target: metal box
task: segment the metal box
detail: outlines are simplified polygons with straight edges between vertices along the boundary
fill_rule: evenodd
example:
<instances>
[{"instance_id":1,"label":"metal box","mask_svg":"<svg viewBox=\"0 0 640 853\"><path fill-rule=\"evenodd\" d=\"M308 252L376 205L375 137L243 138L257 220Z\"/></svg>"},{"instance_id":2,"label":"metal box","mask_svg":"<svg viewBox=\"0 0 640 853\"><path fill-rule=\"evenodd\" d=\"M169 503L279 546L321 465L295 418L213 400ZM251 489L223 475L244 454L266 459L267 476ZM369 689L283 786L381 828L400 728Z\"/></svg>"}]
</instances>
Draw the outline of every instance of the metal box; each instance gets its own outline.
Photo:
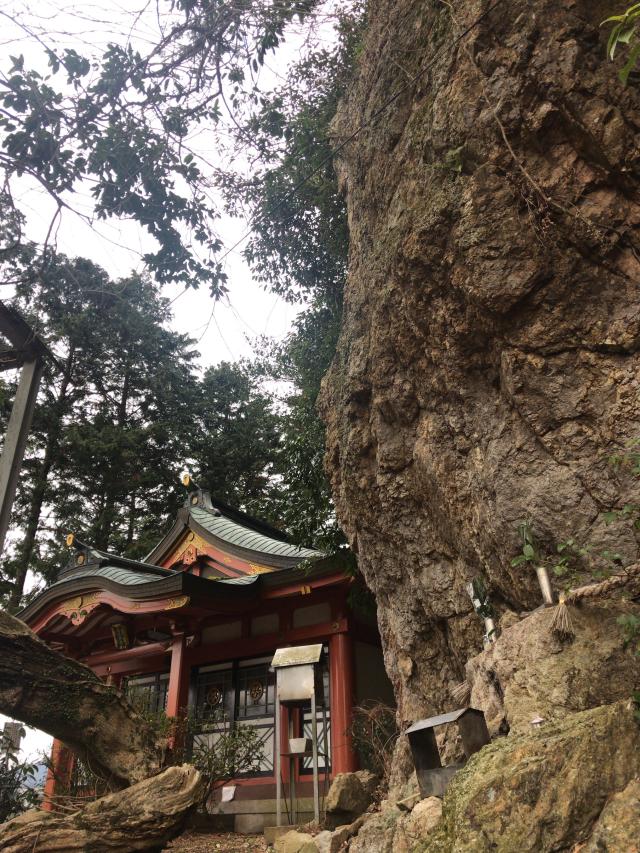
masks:
<instances>
[{"instance_id":1,"label":"metal box","mask_svg":"<svg viewBox=\"0 0 640 853\"><path fill-rule=\"evenodd\" d=\"M319 702L323 694L322 679L319 664L322 656L322 644L285 648L277 650L272 661L272 666L276 671L276 688L278 701L284 705L308 702L314 694Z\"/></svg>"},{"instance_id":2,"label":"metal box","mask_svg":"<svg viewBox=\"0 0 640 853\"><path fill-rule=\"evenodd\" d=\"M312 738L300 737L298 738L289 738L289 751L290 755L303 755L306 753L310 753L312 749Z\"/></svg>"},{"instance_id":3,"label":"metal box","mask_svg":"<svg viewBox=\"0 0 640 853\"><path fill-rule=\"evenodd\" d=\"M490 738L483 712L472 708L465 708L416 722L404 733L408 736L422 798L430 796L442 796L450 780L463 765L459 764L442 767L441 760L434 729L439 726L455 722L458 727L466 759L490 742Z\"/></svg>"}]
</instances>

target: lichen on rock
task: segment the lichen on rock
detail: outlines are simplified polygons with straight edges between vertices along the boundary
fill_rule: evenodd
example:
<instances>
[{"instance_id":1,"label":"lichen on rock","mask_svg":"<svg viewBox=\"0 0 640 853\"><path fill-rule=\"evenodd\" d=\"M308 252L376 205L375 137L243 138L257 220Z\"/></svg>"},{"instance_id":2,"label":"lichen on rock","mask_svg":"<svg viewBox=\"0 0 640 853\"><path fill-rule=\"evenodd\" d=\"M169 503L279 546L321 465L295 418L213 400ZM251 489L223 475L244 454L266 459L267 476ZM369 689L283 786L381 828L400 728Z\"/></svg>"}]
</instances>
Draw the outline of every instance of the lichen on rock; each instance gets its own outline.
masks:
<instances>
[{"instance_id":1,"label":"lichen on rock","mask_svg":"<svg viewBox=\"0 0 640 853\"><path fill-rule=\"evenodd\" d=\"M605 824L609 798L625 790L628 784L640 774L640 731L631 702L625 701L570 715L533 733L500 738L477 753L453 780L445 796L442 821L418 849L423 853L481 853L488 850L497 853L548 853L552 851L573 849L574 845L587 841L599 818Z\"/></svg>"},{"instance_id":2,"label":"lichen on rock","mask_svg":"<svg viewBox=\"0 0 640 853\"><path fill-rule=\"evenodd\" d=\"M459 3L412 0L371 0L357 76L335 119L333 133L339 143L364 123L367 127L341 151L336 165L349 208L350 254L343 323L335 360L323 384L321 407L327 430L327 461L337 514L376 600L387 668L396 692L401 723L451 707L451 688L463 679L465 661L482 649L482 625L472 610L465 586L472 577L483 575L498 612L530 610L542 602L533 572L510 564L519 547L516 525L528 517L548 548L568 538L612 545L625 557L638 549L634 537L605 527L602 511L633 499L638 484L608 464L607 456L636 435L640 409L640 295L638 290L637 121L640 93L636 86L622 87L605 55L601 21L612 9L605 3L516 0L480 18L492 5L487 0ZM455 41L467 26L472 30L461 42Z\"/></svg>"},{"instance_id":3,"label":"lichen on rock","mask_svg":"<svg viewBox=\"0 0 640 853\"><path fill-rule=\"evenodd\" d=\"M547 722L577 711L584 710L629 697L633 686L640 683L640 659L626 640L618 620L622 614L640 615L640 606L631 602L610 600L602 602L585 602L579 607L571 607L575 636L571 641L562 641L551 631L552 611L547 609L540 610L504 629L495 643L489 649L470 659L466 666L467 680L471 686L470 705L484 711L491 734L529 731L534 717L542 717Z\"/></svg>"}]
</instances>

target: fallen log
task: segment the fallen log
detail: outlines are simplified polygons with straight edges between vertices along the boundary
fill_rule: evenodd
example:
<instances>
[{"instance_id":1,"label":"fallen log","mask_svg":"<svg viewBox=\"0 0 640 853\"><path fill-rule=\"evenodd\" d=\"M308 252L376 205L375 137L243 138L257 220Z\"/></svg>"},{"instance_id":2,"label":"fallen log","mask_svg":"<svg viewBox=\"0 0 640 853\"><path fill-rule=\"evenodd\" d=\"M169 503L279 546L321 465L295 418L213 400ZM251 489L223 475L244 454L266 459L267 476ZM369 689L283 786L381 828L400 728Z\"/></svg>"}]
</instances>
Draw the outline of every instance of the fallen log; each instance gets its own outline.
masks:
<instances>
[{"instance_id":1,"label":"fallen log","mask_svg":"<svg viewBox=\"0 0 640 853\"><path fill-rule=\"evenodd\" d=\"M158 773L161 767L164 745L148 722L132 708L122 693L107 685L87 667L52 650L21 621L0 610L0 712L47 732L62 741L84 760L94 773L104 779L112 790L121 789Z\"/></svg>"},{"instance_id":2,"label":"fallen log","mask_svg":"<svg viewBox=\"0 0 640 853\"><path fill-rule=\"evenodd\" d=\"M198 800L201 792L200 774L192 765L169 768L158 775L134 785L126 790L110 794L90 803L83 809L71 815L62 816L50 812L30 811L0 826L0 849L5 853L73 853L77 851L97 853L128 853L135 851L160 849L182 829L188 812Z\"/></svg>"}]
</instances>

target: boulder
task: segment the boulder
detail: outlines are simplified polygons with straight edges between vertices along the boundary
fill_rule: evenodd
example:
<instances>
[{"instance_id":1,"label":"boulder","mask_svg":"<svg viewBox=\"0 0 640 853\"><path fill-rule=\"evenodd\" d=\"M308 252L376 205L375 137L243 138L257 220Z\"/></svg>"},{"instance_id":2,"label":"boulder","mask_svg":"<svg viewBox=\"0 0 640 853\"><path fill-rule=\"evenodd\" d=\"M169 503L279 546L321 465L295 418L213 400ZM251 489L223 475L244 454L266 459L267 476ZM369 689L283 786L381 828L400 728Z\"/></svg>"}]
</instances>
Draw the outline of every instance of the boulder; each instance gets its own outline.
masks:
<instances>
[{"instance_id":1,"label":"boulder","mask_svg":"<svg viewBox=\"0 0 640 853\"><path fill-rule=\"evenodd\" d=\"M640 678L640 660L626 644L622 631L616 620L624 613L640 614L640 606L629 602L611 600L590 602L570 609L575 635L571 642L559 640L551 631L552 609L541 609L507 628L489 649L469 660L466 666L466 676L471 688L471 705L484 711L490 733L529 731L532 718L540 716L547 722L571 713L618 701L629 695L630 685L637 684Z\"/></svg>"},{"instance_id":2,"label":"boulder","mask_svg":"<svg viewBox=\"0 0 640 853\"><path fill-rule=\"evenodd\" d=\"M425 837L435 828L442 816L442 801L439 797L432 796L418 802L409 815L403 823L403 829L410 840L418 840Z\"/></svg>"},{"instance_id":3,"label":"boulder","mask_svg":"<svg viewBox=\"0 0 640 853\"><path fill-rule=\"evenodd\" d=\"M380 783L380 777L371 771L369 770L359 770L354 773L359 780L368 797L370 798L370 803L374 799L377 789Z\"/></svg>"},{"instance_id":4,"label":"boulder","mask_svg":"<svg viewBox=\"0 0 640 853\"><path fill-rule=\"evenodd\" d=\"M319 853L337 853L345 849L346 842L358 833L367 818L367 815L363 815L351 824L339 826L333 832L326 830L315 836L314 841L318 849Z\"/></svg>"},{"instance_id":5,"label":"boulder","mask_svg":"<svg viewBox=\"0 0 640 853\"><path fill-rule=\"evenodd\" d=\"M275 853L319 853L319 849L315 843L313 836L293 830L278 837L275 841Z\"/></svg>"},{"instance_id":6,"label":"boulder","mask_svg":"<svg viewBox=\"0 0 640 853\"><path fill-rule=\"evenodd\" d=\"M348 853L396 853L395 838L398 823L402 818L402 814L398 809L390 808L367 817L356 837L351 842Z\"/></svg>"},{"instance_id":7,"label":"boulder","mask_svg":"<svg viewBox=\"0 0 640 853\"><path fill-rule=\"evenodd\" d=\"M364 815L361 819L361 828L349 847L350 853L413 853L419 843L425 839L438 823L442 814L442 801L434 796L419 802L409 814L393 806L389 806L381 811L372 815ZM336 853L343 848L337 846L330 848L330 853ZM338 835L339 829L334 835Z\"/></svg>"},{"instance_id":8,"label":"boulder","mask_svg":"<svg viewBox=\"0 0 640 853\"><path fill-rule=\"evenodd\" d=\"M367 771L349 773L340 773L336 775L329 789L325 803L326 815L325 822L329 828L334 828L339 825L352 823L354 819L363 814L372 802L377 780L375 776Z\"/></svg>"},{"instance_id":9,"label":"boulder","mask_svg":"<svg viewBox=\"0 0 640 853\"><path fill-rule=\"evenodd\" d=\"M532 733L501 738L477 752L454 778L444 798L443 818L421 848L421 853L514 853L549 853L560 850L569 850L588 841L595 824L595 832L606 833L617 808L625 812L625 824L632 827L636 789L629 789L623 798L616 798L640 772L640 731L631 701L624 701L574 714L546 725ZM628 851L624 844L620 847L591 848Z\"/></svg>"},{"instance_id":10,"label":"boulder","mask_svg":"<svg viewBox=\"0 0 640 853\"><path fill-rule=\"evenodd\" d=\"M595 826L587 846L583 848L582 853L616 853L620 851L627 853L640 853L640 779L635 779L630 782L622 792L615 794L605 806Z\"/></svg>"},{"instance_id":11,"label":"boulder","mask_svg":"<svg viewBox=\"0 0 640 853\"><path fill-rule=\"evenodd\" d=\"M314 842L318 850L318 853L332 853L332 841L334 833L329 830L324 830L314 837Z\"/></svg>"},{"instance_id":12,"label":"boulder","mask_svg":"<svg viewBox=\"0 0 640 853\"><path fill-rule=\"evenodd\" d=\"M410 813L398 821L393 838L393 853L413 853L417 846L427 838L437 825L442 815L442 800L437 797L429 797L418 802Z\"/></svg>"}]
</instances>

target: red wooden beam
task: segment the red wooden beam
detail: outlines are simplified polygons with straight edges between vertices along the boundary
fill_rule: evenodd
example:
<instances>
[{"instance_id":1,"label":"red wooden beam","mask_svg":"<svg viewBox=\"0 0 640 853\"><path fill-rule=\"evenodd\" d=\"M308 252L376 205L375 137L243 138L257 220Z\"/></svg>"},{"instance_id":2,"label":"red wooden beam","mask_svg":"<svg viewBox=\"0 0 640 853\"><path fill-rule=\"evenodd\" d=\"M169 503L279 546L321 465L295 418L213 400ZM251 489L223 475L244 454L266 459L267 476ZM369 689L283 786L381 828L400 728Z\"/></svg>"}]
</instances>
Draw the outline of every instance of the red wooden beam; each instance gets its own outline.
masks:
<instances>
[{"instance_id":1,"label":"red wooden beam","mask_svg":"<svg viewBox=\"0 0 640 853\"><path fill-rule=\"evenodd\" d=\"M168 653L171 647L171 641L166 642L157 642L129 648L121 651L114 650L90 655L81 660L92 668L97 665L104 664L111 664L123 662L127 662L150 656L164 655Z\"/></svg>"},{"instance_id":2,"label":"red wooden beam","mask_svg":"<svg viewBox=\"0 0 640 853\"><path fill-rule=\"evenodd\" d=\"M273 652L279 646L305 642L323 642L336 633L345 632L349 629L347 618L330 623L326 623L289 630L281 633L249 638L234 639L232 648L229 643L202 645L188 651L188 658L191 665L212 663Z\"/></svg>"},{"instance_id":3,"label":"red wooden beam","mask_svg":"<svg viewBox=\"0 0 640 853\"><path fill-rule=\"evenodd\" d=\"M285 586L264 589L262 595L263 599L270 599L287 597L299 595L309 595L314 590L320 589L329 586L345 584L349 580L343 572L315 579L311 578L307 579L304 578L299 582Z\"/></svg>"}]
</instances>

